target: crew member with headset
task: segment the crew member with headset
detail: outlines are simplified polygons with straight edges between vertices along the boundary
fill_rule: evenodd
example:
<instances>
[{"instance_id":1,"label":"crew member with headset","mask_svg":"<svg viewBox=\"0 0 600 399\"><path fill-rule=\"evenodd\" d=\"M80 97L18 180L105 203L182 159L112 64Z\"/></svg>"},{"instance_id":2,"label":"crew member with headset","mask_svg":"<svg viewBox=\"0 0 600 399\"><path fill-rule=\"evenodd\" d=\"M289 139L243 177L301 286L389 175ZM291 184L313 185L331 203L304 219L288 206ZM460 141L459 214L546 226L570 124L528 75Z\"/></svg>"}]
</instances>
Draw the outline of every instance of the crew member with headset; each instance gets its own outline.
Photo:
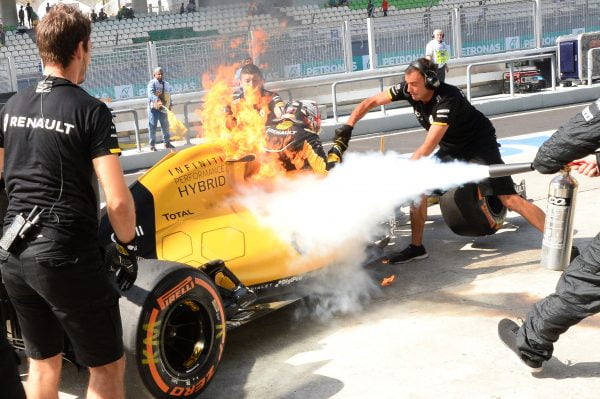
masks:
<instances>
[{"instance_id":1,"label":"crew member with headset","mask_svg":"<svg viewBox=\"0 0 600 399\"><path fill-rule=\"evenodd\" d=\"M97 199L94 192L93 177L95 172L105 193L108 216L114 230L118 255L114 256L111 266L117 268L117 285L123 290L130 288L138 275L135 251L135 213L133 200L125 182L118 157L120 152L111 113L105 104L90 96L80 87L91 59L91 23L79 10L59 3L41 21L36 31L36 42L44 67L44 79L37 84L19 92L10 99L0 114L0 151L9 203L0 244L1 275L10 299L16 311L29 362L27 397L57 397L65 335L70 339L78 363L90 369L88 396L103 398L124 398L124 356L118 299L120 295L112 282L99 247L98 236Z\"/></svg>"},{"instance_id":2,"label":"crew member with headset","mask_svg":"<svg viewBox=\"0 0 600 399\"><path fill-rule=\"evenodd\" d=\"M600 234L597 234L585 250L573 260L559 278L555 292L535 304L528 314L522 326L509 319L501 319L498 325L498 333L500 338L532 371L541 370L545 362L551 359L555 343L564 332L584 319L600 312ZM596 152L600 145L600 98L597 101L587 106L558 129L539 149L533 163L534 168L541 173L546 174L556 173L567 164L574 160L579 160L578 165L574 169L580 173L590 177L599 177L598 162L598 153L582 159L577 159Z\"/></svg>"},{"instance_id":3,"label":"crew member with headset","mask_svg":"<svg viewBox=\"0 0 600 399\"><path fill-rule=\"evenodd\" d=\"M391 87L387 90L364 100L355 108L345 124L336 130L335 135L349 140L354 126L370 109L396 101L407 100L413 108L416 117L421 125L427 132L424 142L411 154L412 161L429 155L439 146L435 156L443 162L458 160L488 165L502 163L494 128L490 120L468 102L461 91L456 87L439 81L435 72L436 67L433 62L424 58L420 58L409 65L405 72L404 81ZM512 179L508 177L486 179L478 185L483 196L496 195L504 206L520 214L538 230L543 231L545 216L543 211L517 194ZM427 201L423 200L412 208L410 213L412 237L411 244L404 250L390 257L390 263L404 263L412 260L426 258L428 255L422 243L424 226L427 214Z\"/></svg>"},{"instance_id":4,"label":"crew member with headset","mask_svg":"<svg viewBox=\"0 0 600 399\"><path fill-rule=\"evenodd\" d=\"M317 102L309 100L292 100L285 105L282 117L274 120L274 124L266 127L266 146L265 150L269 153L277 155L284 169L288 171L303 170L311 170L318 174L325 174L339 162L347 146L342 143L335 142L328 155L325 154L320 137L321 127L321 115Z\"/></svg>"}]
</instances>

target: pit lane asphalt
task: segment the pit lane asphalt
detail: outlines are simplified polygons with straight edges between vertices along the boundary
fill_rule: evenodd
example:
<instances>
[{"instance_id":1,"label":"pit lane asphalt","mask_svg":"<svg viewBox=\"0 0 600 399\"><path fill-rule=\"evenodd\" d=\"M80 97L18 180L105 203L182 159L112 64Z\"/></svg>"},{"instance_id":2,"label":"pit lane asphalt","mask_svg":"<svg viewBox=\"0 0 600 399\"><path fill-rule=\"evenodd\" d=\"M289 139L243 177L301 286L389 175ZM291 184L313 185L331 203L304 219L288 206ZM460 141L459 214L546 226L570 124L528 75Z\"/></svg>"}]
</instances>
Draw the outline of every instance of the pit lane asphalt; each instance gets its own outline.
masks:
<instances>
[{"instance_id":1,"label":"pit lane asphalt","mask_svg":"<svg viewBox=\"0 0 600 399\"><path fill-rule=\"evenodd\" d=\"M557 342L555 355L541 373L532 374L501 344L496 335L496 324L502 317L523 317L532 304L552 292L560 273L547 270L539 265L541 235L516 214L509 213L507 226L494 236L474 238L456 236L444 225L438 206L430 207L424 240L431 257L403 265L379 265L380 275L396 274L396 282L355 312L323 321L307 313L306 303L296 303L229 332L223 359L212 382L201 397L212 398L491 398L554 398L595 397L600 389L600 321L593 316L570 330ZM491 118L500 138L554 130L584 106L577 105ZM600 190L600 178L593 179L577 176L580 185L575 218L575 245L584 246L598 231L597 197ZM63 370L60 398L84 398L86 374L67 364ZM423 139L423 130L384 133L386 149L404 153L412 151ZM513 177L517 181L526 177L528 194L542 210L546 208L547 185L552 177L530 173ZM378 150L381 135L356 137L350 146L353 151ZM505 158L505 162L526 162L533 158L535 147ZM410 231L405 225L393 250L403 248L407 243ZM138 398L135 392L128 397Z\"/></svg>"}]
</instances>

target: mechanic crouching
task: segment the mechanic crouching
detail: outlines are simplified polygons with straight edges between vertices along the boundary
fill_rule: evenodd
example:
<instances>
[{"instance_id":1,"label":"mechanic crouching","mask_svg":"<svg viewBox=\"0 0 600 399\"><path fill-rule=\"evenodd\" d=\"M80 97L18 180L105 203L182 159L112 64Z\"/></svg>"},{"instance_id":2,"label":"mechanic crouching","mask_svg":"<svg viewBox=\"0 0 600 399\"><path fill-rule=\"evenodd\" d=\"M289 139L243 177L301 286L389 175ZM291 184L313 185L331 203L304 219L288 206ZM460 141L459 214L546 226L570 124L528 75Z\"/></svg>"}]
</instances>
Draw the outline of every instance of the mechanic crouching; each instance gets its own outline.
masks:
<instances>
[{"instance_id":1,"label":"mechanic crouching","mask_svg":"<svg viewBox=\"0 0 600 399\"><path fill-rule=\"evenodd\" d=\"M533 371L540 371L544 362L552 357L554 346L560 335L585 318L600 312L600 233L579 256L574 259L560 277L555 292L534 305L522 326L508 319L502 319L498 325L498 333L501 340ZM537 171L547 174L555 173L569 163L594 152L600 145L600 98L572 118L548 139L537 152L533 165ZM582 163L573 170L591 177L599 176L597 155L578 160Z\"/></svg>"},{"instance_id":2,"label":"mechanic crouching","mask_svg":"<svg viewBox=\"0 0 600 399\"><path fill-rule=\"evenodd\" d=\"M342 160L343 153L347 150L349 137L346 139L339 137L335 140L333 146L326 155L323 149L320 137L321 127L321 115L317 102L309 100L292 100L285 105L282 117L274 120L272 125L266 127L266 152L277 156L282 165L286 171L305 170L311 170L317 174L324 174Z\"/></svg>"},{"instance_id":3,"label":"mechanic crouching","mask_svg":"<svg viewBox=\"0 0 600 399\"><path fill-rule=\"evenodd\" d=\"M90 373L87 398L124 399L124 374L125 364L117 290L113 285L99 247L98 236L97 200L92 181L95 172L105 193L108 215L114 230L119 255L115 256L118 282L121 289L129 289L137 277L137 266L135 252L135 213L133 200L125 182L118 157L120 152L111 113L106 105L88 94L80 87L91 59L91 27L89 19L73 7L58 3L41 21L36 30L36 42L44 67L44 78L37 84L20 91L9 100L0 114L0 163L3 167L8 199L3 235L0 239L0 263L2 279L17 315L29 363L26 391L29 398L57 398L66 335L72 345L77 363L87 367Z\"/></svg>"},{"instance_id":4,"label":"mechanic crouching","mask_svg":"<svg viewBox=\"0 0 600 399\"><path fill-rule=\"evenodd\" d=\"M409 65L405 71L404 81L393 86L389 89L364 100L355 108L344 126L336 130L336 137L349 136L354 126L370 109L396 101L407 100L411 105L420 124L427 132L424 141L411 156L412 160L428 156L440 145L434 156L443 162L457 160L487 165L503 163L500 153L494 127L489 119L469 103L459 88L440 81L436 74L436 65L431 61L421 57ZM497 196L505 207L520 214L539 231L543 231L545 218L543 211L517 194L512 179L508 177L487 179L479 184L482 196ZM410 245L404 250L390 256L389 263L405 263L413 260L426 258L428 254L422 244L424 227L427 214L427 201L423 199L415 206L411 207L410 215L412 236Z\"/></svg>"}]
</instances>

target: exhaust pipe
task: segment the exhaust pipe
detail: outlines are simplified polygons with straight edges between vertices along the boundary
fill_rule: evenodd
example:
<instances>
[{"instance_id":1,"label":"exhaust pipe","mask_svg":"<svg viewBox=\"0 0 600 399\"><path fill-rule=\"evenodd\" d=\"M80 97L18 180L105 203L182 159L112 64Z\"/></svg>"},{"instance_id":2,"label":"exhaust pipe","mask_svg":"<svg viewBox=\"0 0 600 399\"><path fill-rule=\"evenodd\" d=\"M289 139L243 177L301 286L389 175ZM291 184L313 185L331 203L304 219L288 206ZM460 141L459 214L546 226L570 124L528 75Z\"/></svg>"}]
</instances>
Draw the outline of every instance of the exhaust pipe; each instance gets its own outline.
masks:
<instances>
[{"instance_id":1,"label":"exhaust pipe","mask_svg":"<svg viewBox=\"0 0 600 399\"><path fill-rule=\"evenodd\" d=\"M529 172L534 170L533 164L530 162L526 163L501 164L489 165L489 177L494 178L507 176L515 174Z\"/></svg>"}]
</instances>

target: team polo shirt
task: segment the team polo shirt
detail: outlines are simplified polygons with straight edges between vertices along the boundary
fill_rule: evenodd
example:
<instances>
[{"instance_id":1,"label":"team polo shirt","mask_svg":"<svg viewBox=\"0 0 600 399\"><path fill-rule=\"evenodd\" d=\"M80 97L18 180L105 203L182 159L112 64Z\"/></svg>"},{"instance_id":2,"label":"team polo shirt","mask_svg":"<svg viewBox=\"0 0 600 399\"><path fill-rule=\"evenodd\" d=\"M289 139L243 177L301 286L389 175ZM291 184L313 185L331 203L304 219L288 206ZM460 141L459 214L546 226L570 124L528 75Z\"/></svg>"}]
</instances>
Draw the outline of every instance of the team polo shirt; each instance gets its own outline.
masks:
<instances>
[{"instance_id":1,"label":"team polo shirt","mask_svg":"<svg viewBox=\"0 0 600 399\"><path fill-rule=\"evenodd\" d=\"M491 146L497 146L495 130L489 119L467 101L461 90L454 86L443 83L435 91L433 98L427 103L416 101L407 93L405 87L406 83L402 82L388 89L387 94L391 101L407 100L411 105L421 126L427 130L433 125L449 126L439 144L440 149L452 155L476 153Z\"/></svg>"},{"instance_id":2,"label":"team polo shirt","mask_svg":"<svg viewBox=\"0 0 600 399\"><path fill-rule=\"evenodd\" d=\"M19 92L10 99L0 113L0 147L5 149L4 174L9 202L5 226L9 225L15 215L21 213L26 216L35 205L46 210L41 218L42 234L65 244L84 244L97 239L97 199L93 187L95 183L92 159L111 154L120 154L116 131L110 110L105 104L89 95L81 88L65 79L50 77L33 86Z\"/></svg>"}]
</instances>

